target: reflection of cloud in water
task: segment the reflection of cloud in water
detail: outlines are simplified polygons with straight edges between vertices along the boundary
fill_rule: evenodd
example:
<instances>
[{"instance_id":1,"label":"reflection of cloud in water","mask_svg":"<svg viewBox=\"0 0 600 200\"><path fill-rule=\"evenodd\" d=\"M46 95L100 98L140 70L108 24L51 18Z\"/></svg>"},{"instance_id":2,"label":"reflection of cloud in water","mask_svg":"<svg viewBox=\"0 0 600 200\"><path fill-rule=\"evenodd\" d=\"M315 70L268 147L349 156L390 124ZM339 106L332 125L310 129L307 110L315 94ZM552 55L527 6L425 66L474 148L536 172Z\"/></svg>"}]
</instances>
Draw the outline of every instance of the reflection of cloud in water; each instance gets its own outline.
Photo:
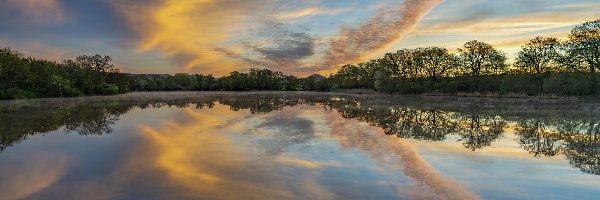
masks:
<instances>
[{"instance_id":1,"label":"reflection of cloud in water","mask_svg":"<svg viewBox=\"0 0 600 200\"><path fill-rule=\"evenodd\" d=\"M308 119L299 117L300 111L296 109L286 109L282 112L276 112L264 117L260 123L257 126L250 128L249 133L257 135L262 135L264 139L260 143L264 143L263 147L267 147L267 155L276 155L295 144L300 144L308 142L311 139L315 137L315 123Z\"/></svg>"},{"instance_id":2,"label":"reflection of cloud in water","mask_svg":"<svg viewBox=\"0 0 600 200\"><path fill-rule=\"evenodd\" d=\"M0 181L0 195L1 199L9 200L12 199L19 199L27 197L50 186L64 175L69 165L68 157L60 155L59 156L43 154L19 157L23 160L16 160L13 162L2 163L0 166Z\"/></svg>"},{"instance_id":3,"label":"reflection of cloud in water","mask_svg":"<svg viewBox=\"0 0 600 200\"><path fill-rule=\"evenodd\" d=\"M371 191L387 180L356 179L367 183L339 182L343 185L330 185L322 180L331 180L332 172L341 173L345 170L358 170L356 163L348 163L343 159L325 160L298 152L293 146L299 144L306 144L317 137L335 143L339 141L342 147L356 149L367 152L371 158L382 166L391 164L394 168L392 172L382 171L385 175L398 176L398 171L402 171L415 182L414 186L407 186L393 178L389 180L400 198L410 194L414 198L478 199L478 197L456 181L438 172L425 161L413 147L402 140L384 135L381 130L353 120L343 119L336 111L323 111L316 107L300 106L260 115L251 115L246 111L231 111L227 106L217 105L212 109L184 109L181 116L187 120L166 121L160 124L140 127L141 138L139 142L125 153L123 159L105 176L63 183L51 186L65 171L57 161L49 162L53 167L40 164L43 168L33 170L44 172L44 176L36 175L40 181L36 184L26 183L11 183L10 187L0 187L0 194L6 194L18 188L29 188L29 191L19 192L24 197L45 187L44 192L36 193L34 197L85 199L143 198L153 194L153 198L198 199L328 199L351 198L349 190L364 191L350 188L367 188ZM18 180L34 180L24 177L18 177ZM330 131L331 135L321 135ZM367 162L359 164L372 165ZM30 187L19 186L26 184Z\"/></svg>"},{"instance_id":4,"label":"reflection of cloud in water","mask_svg":"<svg viewBox=\"0 0 600 200\"><path fill-rule=\"evenodd\" d=\"M194 123L180 124L171 123L159 130L145 127L141 130L150 136L150 145L159 151L155 161L156 166L164 170L172 180L180 183L197 194L204 198L222 198L226 199L247 197L255 199L269 194L276 198L285 198L291 195L277 189L277 184L269 181L274 180L264 163L255 163L243 156L244 151L234 144L218 130L213 128L220 121L226 121L224 113L233 112L217 105L214 110L203 110L199 112L188 110L189 116L196 119ZM232 193L227 191L237 191Z\"/></svg>"},{"instance_id":5,"label":"reflection of cloud in water","mask_svg":"<svg viewBox=\"0 0 600 200\"><path fill-rule=\"evenodd\" d=\"M344 119L336 113L330 113L328 117L330 121L332 136L340 140L343 147L348 148L355 148L363 150L369 153L373 159L382 164L391 162L385 157L392 153L402 159L402 162L395 164L409 177L414 180L416 186L407 191L413 198L420 199L440 198L459 199L481 199L479 196L468 189L459 182L449 177L442 174L430 165L427 161L422 158L417 150L410 144L405 141L394 136L386 136L381 129L368 126L353 119ZM397 191L406 191L398 187Z\"/></svg>"},{"instance_id":6,"label":"reflection of cloud in water","mask_svg":"<svg viewBox=\"0 0 600 200\"><path fill-rule=\"evenodd\" d=\"M337 161L333 160L324 162L322 161L315 161L302 159L293 157L294 156L278 156L276 160L277 162L288 165L312 169L321 169L325 167L343 167L343 165Z\"/></svg>"},{"instance_id":7,"label":"reflection of cloud in water","mask_svg":"<svg viewBox=\"0 0 600 200\"><path fill-rule=\"evenodd\" d=\"M227 132L239 132L239 126L235 124L228 126L221 124L237 119L244 119L248 113L234 112L222 106L217 106L213 109L199 111L187 110L188 115L196 119L193 123L170 123L160 129L156 129L148 127L142 127L142 131L149 136L148 145L158 152L155 158L155 166L164 171L171 180L185 187L189 193L184 195L193 198L220 199L292 199L296 198L323 199L334 199L335 195L319 186L312 176L300 177L293 174L288 174L278 171L273 160L262 160L247 156L253 150L236 143L228 137Z\"/></svg>"}]
</instances>

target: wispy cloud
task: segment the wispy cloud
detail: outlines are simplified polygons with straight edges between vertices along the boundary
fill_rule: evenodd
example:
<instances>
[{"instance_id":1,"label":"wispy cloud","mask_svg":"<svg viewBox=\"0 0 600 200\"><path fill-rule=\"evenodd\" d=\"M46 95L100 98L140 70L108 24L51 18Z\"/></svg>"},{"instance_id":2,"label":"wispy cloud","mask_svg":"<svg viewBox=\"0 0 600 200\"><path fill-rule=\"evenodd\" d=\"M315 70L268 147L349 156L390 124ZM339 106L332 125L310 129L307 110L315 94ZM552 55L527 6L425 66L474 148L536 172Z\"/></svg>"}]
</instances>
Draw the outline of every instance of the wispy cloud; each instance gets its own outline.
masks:
<instances>
[{"instance_id":1,"label":"wispy cloud","mask_svg":"<svg viewBox=\"0 0 600 200\"><path fill-rule=\"evenodd\" d=\"M3 21L6 20L11 20L15 22L22 23L24 22L38 25L51 24L62 23L66 18L65 11L62 4L57 0L4 0L0 2L3 6L0 6L0 13L8 14L12 16L5 16Z\"/></svg>"},{"instance_id":2,"label":"wispy cloud","mask_svg":"<svg viewBox=\"0 0 600 200\"><path fill-rule=\"evenodd\" d=\"M330 40L331 47L325 54L324 61L321 65L321 68L326 69L336 68L344 64L358 62L367 57L369 54L393 44L417 27L422 18L444 0L407 0L399 6L389 9L384 9L379 12L368 21L362 25L354 28L342 28L339 36Z\"/></svg>"},{"instance_id":3,"label":"wispy cloud","mask_svg":"<svg viewBox=\"0 0 600 200\"><path fill-rule=\"evenodd\" d=\"M302 60L314 55L316 46L314 38L309 34L302 32L297 32L290 29L285 24L278 21L270 20L265 20L262 25L261 30L254 34L256 37L250 40L241 41L241 50L244 52L236 52L226 48L215 48L216 51L230 58L234 59L241 60L255 67L266 67L286 72L294 71L291 68L297 67L302 65Z\"/></svg>"},{"instance_id":4,"label":"wispy cloud","mask_svg":"<svg viewBox=\"0 0 600 200\"><path fill-rule=\"evenodd\" d=\"M279 13L275 15L276 18L280 20L286 20L304 17L310 16L321 15L336 15L343 12L348 11L348 9L339 8L337 9L329 9L317 7L306 7L308 8L304 8L296 10L284 12Z\"/></svg>"},{"instance_id":5,"label":"wispy cloud","mask_svg":"<svg viewBox=\"0 0 600 200\"><path fill-rule=\"evenodd\" d=\"M242 2L231 0L220 1L192 0L183 2L171 0L156 0L152 3L141 4L135 0L113 3L125 16L132 29L139 33L138 49L142 52L159 49L184 66L187 71L197 71L220 74L229 71L252 67L267 67L289 72L301 70L315 70L311 66L317 66L323 69L331 69L348 62L355 62L371 53L394 43L417 26L420 20L434 7L443 0L408 0L394 8L382 10L361 26L354 28L342 28L339 34L325 44L331 46L326 53L320 54L321 60L303 61L315 54L315 40L307 33L289 30L279 19L288 19L314 15L334 15L344 11L344 9L327 9L312 7L271 15L267 12L277 2L252 0ZM266 35L255 32L257 25L272 34ZM261 25L260 21L264 21L264 17L276 25ZM255 25L255 29L247 29Z\"/></svg>"}]
</instances>

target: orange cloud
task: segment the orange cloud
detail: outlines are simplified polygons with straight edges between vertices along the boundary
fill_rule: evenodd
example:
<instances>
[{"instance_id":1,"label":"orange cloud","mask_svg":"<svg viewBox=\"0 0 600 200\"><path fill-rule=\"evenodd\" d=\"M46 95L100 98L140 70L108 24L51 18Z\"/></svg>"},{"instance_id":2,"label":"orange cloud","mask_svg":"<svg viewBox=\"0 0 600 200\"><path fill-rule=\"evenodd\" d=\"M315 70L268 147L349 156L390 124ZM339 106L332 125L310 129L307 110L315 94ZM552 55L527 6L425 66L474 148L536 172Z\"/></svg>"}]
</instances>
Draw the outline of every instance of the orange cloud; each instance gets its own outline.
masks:
<instances>
[{"instance_id":1,"label":"orange cloud","mask_svg":"<svg viewBox=\"0 0 600 200\"><path fill-rule=\"evenodd\" d=\"M222 1L202 0L156 0L142 4L134 0L111 2L125 17L132 29L137 32L141 39L136 43L140 52L144 52L157 49L171 57L189 72L195 71L222 75L230 71L246 69L252 67L269 67L290 72L299 71L315 70L308 66L317 66L322 69L332 69L342 64L359 61L369 54L393 44L415 28L426 14L444 0L408 0L396 8L382 10L366 23L356 28L343 28L340 34L329 41L330 49L322 57L322 61L299 62L298 56L294 57L288 53L299 51L305 52L301 56L311 55L313 40L308 36L303 40L298 40L302 33L287 33L292 37L282 41L283 44L291 43L298 46L291 49L281 44L267 44L267 46L253 46L251 41L256 39L252 34L253 27L262 26L261 20L270 19L282 20L314 15L334 15L344 11L344 9L335 9L329 10L316 7L312 7L276 14L270 14L277 0L252 0L244 1L226 0ZM283 38L271 38L267 41L277 41ZM253 38L249 43L245 37ZM250 49L243 44L250 45ZM298 69L287 69L290 67Z\"/></svg>"},{"instance_id":2,"label":"orange cloud","mask_svg":"<svg viewBox=\"0 0 600 200\"><path fill-rule=\"evenodd\" d=\"M241 61L230 59L218 52L214 51L215 48L224 47L226 42L234 35L243 34L245 23L253 19L251 13L261 13L260 11L270 7L274 0L249 0L245 1L227 0L220 1L206 0L162 0L151 3L145 2L138 3L134 0L114 1L112 3L125 17L132 29L141 37L137 42L138 50L142 52L158 49L170 56L187 71L199 71L205 73L225 74L230 71L238 69L245 64Z\"/></svg>"},{"instance_id":3,"label":"orange cloud","mask_svg":"<svg viewBox=\"0 0 600 200\"><path fill-rule=\"evenodd\" d=\"M404 3L397 7L390 9L385 9L379 12L365 24L355 28L342 28L340 36L330 39L330 49L326 53L324 62L321 67L325 70L335 68L345 64L359 62L366 58L371 54L379 50L384 49L397 42L417 27L422 18L430 12L435 7L440 4L444 0L406 0Z\"/></svg>"},{"instance_id":4,"label":"orange cloud","mask_svg":"<svg viewBox=\"0 0 600 200\"><path fill-rule=\"evenodd\" d=\"M149 154L137 155L136 159L141 156L150 158L154 165L145 164L140 167L155 167L167 174L169 179L187 189L190 193L181 194L192 198L231 199L299 199L298 193L311 199L335 199L333 194L322 187L310 177L300 178L279 173L273 166L275 160L263 159L256 160L247 156L255 153L255 149L249 148L235 140L228 133L243 133L247 127L240 123L251 113L247 111L233 111L227 106L217 105L210 110L206 109L199 111L191 108L184 111L187 119L192 120L187 123L167 122L159 128L141 127L141 132L147 137L147 152L153 152ZM275 161L306 167L318 167L324 165L312 162L283 157ZM289 182L298 183L293 188L286 184L281 184Z\"/></svg>"},{"instance_id":5,"label":"orange cloud","mask_svg":"<svg viewBox=\"0 0 600 200\"><path fill-rule=\"evenodd\" d=\"M455 13L466 12L474 6L472 5L460 9L444 10L430 16L428 22L422 24L419 28L414 30L406 40L385 50L389 51L400 48L407 48L423 46L440 46L452 49L459 48L467 41L475 39L493 44L498 48L508 53L510 58L528 41L536 36L540 36L564 38L568 35L571 28L588 20L600 18L600 14L592 11L595 5L600 5L597 3L587 3L585 4L574 4L558 6L562 8L572 8L574 9L556 10L551 9L543 11L521 13L508 15L504 13L493 11L486 11L478 12L458 18L449 18L446 16Z\"/></svg>"}]
</instances>

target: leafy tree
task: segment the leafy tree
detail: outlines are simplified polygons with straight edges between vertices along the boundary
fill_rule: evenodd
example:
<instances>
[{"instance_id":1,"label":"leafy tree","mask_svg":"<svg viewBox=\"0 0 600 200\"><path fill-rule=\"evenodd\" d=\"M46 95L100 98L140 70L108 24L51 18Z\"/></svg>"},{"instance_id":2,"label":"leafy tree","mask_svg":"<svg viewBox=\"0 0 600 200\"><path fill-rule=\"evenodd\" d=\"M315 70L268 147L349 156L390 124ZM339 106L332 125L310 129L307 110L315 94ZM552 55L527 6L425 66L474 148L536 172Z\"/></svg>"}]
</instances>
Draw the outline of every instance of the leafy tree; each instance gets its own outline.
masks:
<instances>
[{"instance_id":1,"label":"leafy tree","mask_svg":"<svg viewBox=\"0 0 600 200\"><path fill-rule=\"evenodd\" d=\"M335 76L337 80L342 88L347 88L351 89L358 88L366 88L366 84L365 83L367 79L366 74L366 72L358 66L356 65L345 65L339 70Z\"/></svg>"},{"instance_id":2,"label":"leafy tree","mask_svg":"<svg viewBox=\"0 0 600 200\"><path fill-rule=\"evenodd\" d=\"M488 75L492 75L502 73L507 67L506 61L507 59L504 53L496 49L492 45L474 40L468 42L464 44L463 48L458 50L460 57L460 61L464 69L466 74L473 76Z\"/></svg>"},{"instance_id":3,"label":"leafy tree","mask_svg":"<svg viewBox=\"0 0 600 200\"><path fill-rule=\"evenodd\" d=\"M439 81L441 77L447 76L451 74L450 72L456 68L457 64L457 59L455 55L449 53L446 48L436 47L429 47L425 48L420 48L416 49L418 57L418 63L420 64L422 72L420 73L424 76L434 81Z\"/></svg>"},{"instance_id":4,"label":"leafy tree","mask_svg":"<svg viewBox=\"0 0 600 200\"><path fill-rule=\"evenodd\" d=\"M565 43L566 51L566 57L572 62L566 63L575 68L593 73L600 69L600 19L594 21L590 21L576 27L572 30L569 36L569 40Z\"/></svg>"},{"instance_id":5,"label":"leafy tree","mask_svg":"<svg viewBox=\"0 0 600 200\"><path fill-rule=\"evenodd\" d=\"M386 54L384 58L384 62L391 64L392 68L391 73L392 77L398 77L404 79L412 77L416 77L416 71L418 70L418 66L416 65L415 56L415 50L411 49L401 49L394 53L390 53Z\"/></svg>"},{"instance_id":6,"label":"leafy tree","mask_svg":"<svg viewBox=\"0 0 600 200\"><path fill-rule=\"evenodd\" d=\"M558 50L560 43L558 39L554 38L537 37L526 44L518 54L516 62L516 66L522 69L526 73L533 74L538 81L538 94L543 94L543 75L554 70L556 66L556 62L560 56Z\"/></svg>"}]
</instances>

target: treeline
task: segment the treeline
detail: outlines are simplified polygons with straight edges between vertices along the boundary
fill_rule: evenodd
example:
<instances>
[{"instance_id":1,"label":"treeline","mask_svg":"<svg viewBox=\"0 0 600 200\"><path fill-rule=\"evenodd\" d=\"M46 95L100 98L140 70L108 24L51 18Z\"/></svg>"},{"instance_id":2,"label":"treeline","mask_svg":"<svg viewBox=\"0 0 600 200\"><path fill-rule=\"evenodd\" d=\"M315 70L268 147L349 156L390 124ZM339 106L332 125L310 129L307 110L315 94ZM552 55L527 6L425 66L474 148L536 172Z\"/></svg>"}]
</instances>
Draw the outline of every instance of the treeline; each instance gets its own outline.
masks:
<instances>
[{"instance_id":1,"label":"treeline","mask_svg":"<svg viewBox=\"0 0 600 200\"><path fill-rule=\"evenodd\" d=\"M128 74L121 73L110 63L111 58L107 56L80 56L73 60L66 60L60 63L30 58L10 49L0 49L0 99L32 98L41 97L67 97L89 95L106 95L124 93L130 91L237 91L264 90L299 91L322 91L356 89L365 89L388 93L407 94L437 93L444 94L477 93L483 94L554 95L565 96L569 95L588 96L600 94L597 71L600 67L600 19L582 24L574 28L565 41L550 37L536 37L523 46L512 65L508 63L506 54L487 43L475 40L466 43L454 53L443 47L426 47L410 49L404 49L364 63L343 66L337 73L328 76L314 75L304 78L299 78L267 69L252 69L246 73L235 71L226 76L218 78L211 75L193 74L158 75Z\"/></svg>"},{"instance_id":2,"label":"treeline","mask_svg":"<svg viewBox=\"0 0 600 200\"><path fill-rule=\"evenodd\" d=\"M178 73L174 75L140 74L131 75L133 80L131 90L136 91L230 91L254 91L259 90L282 91L327 91L331 88L329 80L322 76L317 74L309 76L305 78L298 78L294 76L285 75L281 72L267 69L251 69L246 73L235 71L226 76L216 78L212 75Z\"/></svg>"},{"instance_id":3,"label":"treeline","mask_svg":"<svg viewBox=\"0 0 600 200\"><path fill-rule=\"evenodd\" d=\"M384 92L417 94L422 93L442 93L446 94L471 93L517 94L534 95L596 95L599 91L596 70L600 69L600 19L582 24L574 28L565 41L550 37L536 37L523 46L512 65L508 64L506 54L498 50L489 44L475 40L465 43L463 47L452 53L446 48L436 47L429 47L410 49L402 49L396 52L386 54L383 58L375 59L356 65L347 65L343 67L332 77L337 87L350 89L357 88L371 89Z\"/></svg>"},{"instance_id":4,"label":"treeline","mask_svg":"<svg viewBox=\"0 0 600 200\"><path fill-rule=\"evenodd\" d=\"M13 99L51 97L67 97L120 94L132 91L239 91L262 90L299 91L327 91L331 88L329 79L317 74L302 78L286 75L281 72L274 71L267 69L252 69L246 73L234 71L227 76L216 78L212 75L178 73L174 75L160 74L130 74L122 73L111 64L112 59L108 56L93 55L93 56L82 55L73 60L69 59L61 62L56 62L26 57L19 52L3 47L0 51L0 99Z\"/></svg>"},{"instance_id":5,"label":"treeline","mask_svg":"<svg viewBox=\"0 0 600 200\"><path fill-rule=\"evenodd\" d=\"M73 60L65 60L61 63L56 62L25 57L20 53L7 48L0 49L0 99L36 98L43 97L70 97L88 95L107 95L128 92L130 79L125 74L121 73L110 63L111 58L107 56L103 57L98 55L94 56L80 56Z\"/></svg>"}]
</instances>

